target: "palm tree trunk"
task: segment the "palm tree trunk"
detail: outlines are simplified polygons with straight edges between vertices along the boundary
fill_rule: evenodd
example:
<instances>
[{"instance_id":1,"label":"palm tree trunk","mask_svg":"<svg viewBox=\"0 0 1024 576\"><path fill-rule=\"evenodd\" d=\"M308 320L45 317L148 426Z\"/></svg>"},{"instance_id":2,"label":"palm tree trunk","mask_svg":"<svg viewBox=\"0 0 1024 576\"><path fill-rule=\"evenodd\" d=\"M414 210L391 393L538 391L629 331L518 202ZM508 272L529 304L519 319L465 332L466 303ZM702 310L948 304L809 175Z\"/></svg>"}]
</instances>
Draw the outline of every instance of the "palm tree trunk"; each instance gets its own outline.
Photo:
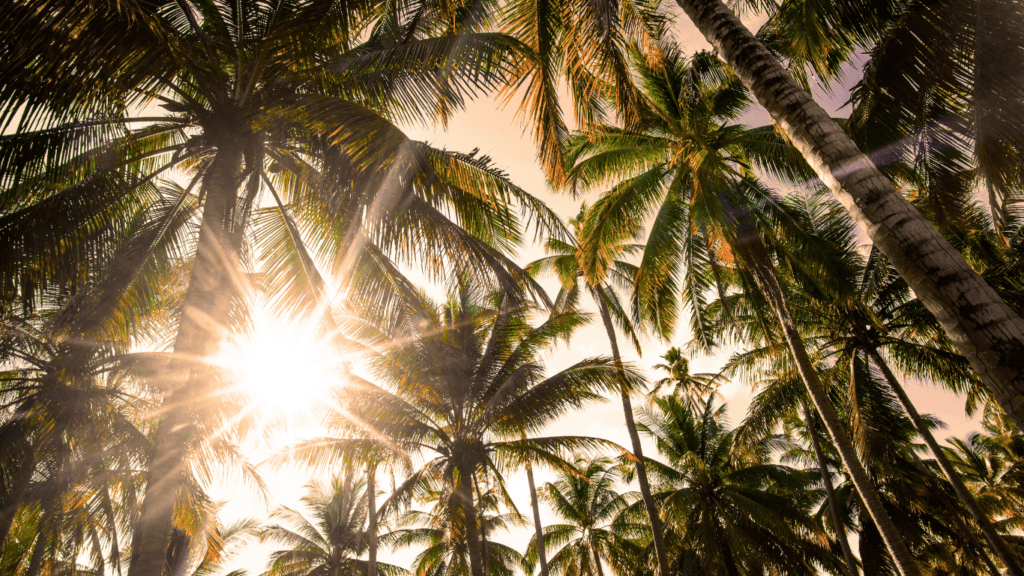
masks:
<instances>
[{"instance_id":1,"label":"palm tree trunk","mask_svg":"<svg viewBox=\"0 0 1024 576\"><path fill-rule=\"evenodd\" d=\"M367 483L366 491L367 495L368 547L368 557L367 576L376 576L377 566L377 515L376 500L375 477L375 468L372 464L367 467Z\"/></svg>"},{"instance_id":2,"label":"palm tree trunk","mask_svg":"<svg viewBox=\"0 0 1024 576\"><path fill-rule=\"evenodd\" d=\"M625 388L625 373L618 347L615 331L600 287L595 295L611 346L614 360L620 372L623 376L623 386L620 391L622 404L627 428L630 437L633 453L636 458L637 477L641 493L651 526L653 542L658 562L660 576L667 576L671 574L663 539L663 530L659 515L649 486L641 443L635 423L631 403L628 392Z\"/></svg>"},{"instance_id":3,"label":"palm tree trunk","mask_svg":"<svg viewBox=\"0 0 1024 576\"><path fill-rule=\"evenodd\" d=\"M901 384L876 349L872 347L865 350L881 371L917 430L928 446L940 468L952 486L955 492L979 527L989 544L1012 576L1024 576L1016 558L963 481L960 475L950 462L909 398Z\"/></svg>"},{"instance_id":4,"label":"palm tree trunk","mask_svg":"<svg viewBox=\"0 0 1024 576\"><path fill-rule=\"evenodd\" d=\"M593 560L595 567L595 572L596 576L603 576L603 569L601 565L601 561L596 546L592 550L592 554Z\"/></svg>"},{"instance_id":5,"label":"palm tree trunk","mask_svg":"<svg viewBox=\"0 0 1024 576\"><path fill-rule=\"evenodd\" d=\"M535 527L539 563L541 576L549 576L548 569L545 545L543 535L543 529L540 516L539 503L531 464L527 463L526 470L531 499L531 503Z\"/></svg>"},{"instance_id":6,"label":"palm tree trunk","mask_svg":"<svg viewBox=\"0 0 1024 576\"><path fill-rule=\"evenodd\" d=\"M858 456L851 440L812 364L796 325L764 244L753 222L750 212L746 208L732 204L727 197L722 197L726 213L732 225L732 237L728 238L732 249L742 260L769 304L777 316L801 378L839 453L857 491L895 562L898 569L903 576L919 576L921 572L917 564L885 509L880 498Z\"/></svg>"},{"instance_id":7,"label":"palm tree trunk","mask_svg":"<svg viewBox=\"0 0 1024 576\"><path fill-rule=\"evenodd\" d=\"M848 576L858 576L858 571L856 561L849 543L846 530L842 521L842 517L839 509L831 474L828 469L827 463L821 447L816 426L813 420L813 414L805 403L803 409L804 417L818 463L824 486L832 520L847 568Z\"/></svg>"},{"instance_id":8,"label":"palm tree trunk","mask_svg":"<svg viewBox=\"0 0 1024 576\"><path fill-rule=\"evenodd\" d=\"M164 567L166 549L173 522L173 509L185 472L184 462L186 446L193 429L193 403L204 398L202 387L208 372L198 363L215 350L222 328L229 318L237 259L230 240L231 217L237 197L238 178L241 170L242 152L232 144L220 147L204 179L205 202L196 255L174 348L174 359L166 377L173 387L158 425L146 492L134 541L139 543L129 567L129 576L160 576Z\"/></svg>"},{"instance_id":9,"label":"palm tree trunk","mask_svg":"<svg viewBox=\"0 0 1024 576\"><path fill-rule=\"evenodd\" d=\"M1011 418L1024 430L1024 320L1014 313L941 235L893 186L819 105L811 97L720 0L676 0L681 8L771 115L801 153L895 268L939 322Z\"/></svg>"},{"instance_id":10,"label":"palm tree trunk","mask_svg":"<svg viewBox=\"0 0 1024 576\"><path fill-rule=\"evenodd\" d=\"M459 470L460 480L460 497L463 503L463 510L466 529L466 544L470 559L471 576L484 576L478 526L477 525L478 520L474 502L474 493L472 483L473 472L467 468L466 470Z\"/></svg>"},{"instance_id":11,"label":"palm tree trunk","mask_svg":"<svg viewBox=\"0 0 1024 576\"><path fill-rule=\"evenodd\" d=\"M17 445L13 451L21 455L16 464L18 468L16 472L11 475L11 484L8 491L3 494L0 506L0 549L3 548L20 505L28 489L35 466L35 462L31 444L24 435L23 429L19 425L15 424L19 429L10 442Z\"/></svg>"}]
</instances>

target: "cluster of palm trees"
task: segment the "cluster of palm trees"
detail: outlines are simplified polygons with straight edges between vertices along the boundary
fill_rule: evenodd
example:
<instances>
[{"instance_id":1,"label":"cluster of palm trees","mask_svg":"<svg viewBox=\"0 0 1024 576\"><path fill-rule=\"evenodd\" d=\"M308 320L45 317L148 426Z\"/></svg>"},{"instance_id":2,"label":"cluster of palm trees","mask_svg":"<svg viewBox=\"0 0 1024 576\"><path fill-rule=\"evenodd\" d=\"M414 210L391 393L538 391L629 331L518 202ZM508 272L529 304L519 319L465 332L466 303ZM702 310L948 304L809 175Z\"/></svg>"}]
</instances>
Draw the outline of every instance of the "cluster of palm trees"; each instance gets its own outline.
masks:
<instances>
[{"instance_id":1,"label":"cluster of palm trees","mask_svg":"<svg viewBox=\"0 0 1024 576\"><path fill-rule=\"evenodd\" d=\"M0 7L5 39L0 52L0 337L0 429L0 570L16 575L128 572L129 576L212 574L226 565L233 549L257 537L279 544L269 574L399 574L403 569L377 561L379 545L418 548L416 574L693 574L1022 574L1024 375L1024 80L1024 9L1013 0L738 2L769 17L755 37L720 0L677 0L716 51L689 55L672 43L672 11L658 2L322 0L16 0ZM324 436L295 445L270 460L342 472L330 485L311 485L304 513L281 509L271 521L222 525L207 489L218 475L263 486L241 446L260 429L245 391L215 359L227 334L249 331L259 301L279 315L306 319L344 360L344 381L318 409ZM552 188L590 197L569 225L483 155L445 150L406 137L402 125L442 125L472 98L489 93L518 104ZM678 348L665 357L667 376L633 408L647 384L643 372L621 359L620 334L639 351L645 335L670 341L686 316L692 354L736 350L719 375L694 375ZM986 433L940 445L935 418L919 413L904 390L907 378L923 378L961 394L985 415ZM610 396L620 399L631 445L544 432L554 421ZM608 334L608 352L550 374L545 356L591 319L590 306ZM867 54L847 119L832 119L811 98L808 87L840 78L858 52ZM504 529L528 525L509 495L506 477L519 469L528 474L535 536L525 555L492 539ZM731 429L714 391L724 379L748 383L755 392L748 415ZM549 255L524 266L513 259L531 229ZM774 123L752 128L739 121L756 99ZM400 478L378 507L378 475ZM410 277L446 288L440 304ZM560 477L537 487L532 471L544 466ZM541 502L565 523L542 526ZM541 285L545 277L559 283L553 300Z\"/></svg>"}]
</instances>

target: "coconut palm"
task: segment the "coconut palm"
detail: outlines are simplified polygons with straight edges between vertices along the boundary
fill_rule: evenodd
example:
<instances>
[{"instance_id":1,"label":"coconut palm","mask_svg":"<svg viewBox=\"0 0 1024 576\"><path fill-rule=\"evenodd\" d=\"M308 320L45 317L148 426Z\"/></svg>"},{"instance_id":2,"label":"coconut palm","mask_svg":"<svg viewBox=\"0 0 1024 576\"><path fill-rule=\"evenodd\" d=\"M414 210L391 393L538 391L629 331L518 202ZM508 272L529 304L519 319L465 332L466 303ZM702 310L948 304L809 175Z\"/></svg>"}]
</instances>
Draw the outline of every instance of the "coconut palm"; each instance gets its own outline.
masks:
<instances>
[{"instance_id":1,"label":"coconut palm","mask_svg":"<svg viewBox=\"0 0 1024 576\"><path fill-rule=\"evenodd\" d=\"M627 308L622 302L617 290L631 288L636 280L637 267L623 259L644 249L642 245L631 242L632 238L623 239L617 238L604 243L593 239L589 245L585 244L585 224L591 212L584 203L577 218L571 222L577 237L568 241L553 238L546 241L546 251L550 255L529 264L526 268L533 275L553 273L562 284L555 302L576 303L585 289L596 303L606 331L614 359L621 364L621 359L616 332L616 326L629 337L635 347L639 352L639 338ZM659 566L659 574L668 574L669 567L663 541L661 523L648 483L642 446L636 427L629 392L623 387L620 396L640 487L651 528L653 541ZM666 306L658 312L672 313L672 299L662 299Z\"/></svg>"},{"instance_id":2,"label":"coconut palm","mask_svg":"<svg viewBox=\"0 0 1024 576\"><path fill-rule=\"evenodd\" d=\"M310 484L306 486L307 494L300 500L308 515L283 506L275 510L270 519L279 523L261 528L260 539L285 547L271 553L270 561L266 576L304 576L309 575L342 576L365 575L368 569L367 560L359 558L367 549L365 493L366 483L351 472L331 480L330 485ZM378 566L382 573L395 576L405 572L397 566L380 563Z\"/></svg>"},{"instance_id":3,"label":"coconut palm","mask_svg":"<svg viewBox=\"0 0 1024 576\"><path fill-rule=\"evenodd\" d=\"M443 481L421 485L418 489L416 501L431 507L426 511L410 510L403 512L398 519L398 528L381 536L381 541L395 549L422 545L422 550L413 562L412 571L416 576L455 574L468 574L470 570L468 548L462 535L459 498ZM514 511L499 514L499 505L502 499L500 494L492 488L477 494L478 520L487 572L502 576L510 576L526 568L526 562L520 553L508 546L488 539L488 535L493 535L513 527L522 527L526 521Z\"/></svg>"},{"instance_id":4,"label":"coconut palm","mask_svg":"<svg viewBox=\"0 0 1024 576\"><path fill-rule=\"evenodd\" d=\"M550 180L561 183L565 177L562 156L569 134L559 101L561 79L572 99L574 119L577 126L589 128L604 120L610 111L601 106L602 97L610 100L617 116L633 124L639 122L636 88L630 80L625 47L634 42L653 52L670 19L660 0L644 0L631 2L585 1L516 0L506 4L501 12L503 29L530 48L533 56L522 62L507 90L507 98L520 100L519 111L532 130L541 164Z\"/></svg>"},{"instance_id":5,"label":"coconut palm","mask_svg":"<svg viewBox=\"0 0 1024 576\"><path fill-rule=\"evenodd\" d=\"M6 367L0 378L0 394L5 408L0 423L4 438L0 475L2 482L3 509L0 513L0 538L5 541L20 510L33 507L38 515L33 543L25 557L36 571L41 563L61 560L54 555L60 541L72 533L80 540L67 544L72 562L80 551L98 563L118 563L125 530L131 525L141 473L148 462L151 445L146 435L147 426L138 417L145 408L145 400L137 395L144 391L127 375L116 351L104 346L85 346L50 337L47 330L26 322L3 322L0 344Z\"/></svg>"},{"instance_id":6,"label":"coconut palm","mask_svg":"<svg viewBox=\"0 0 1024 576\"><path fill-rule=\"evenodd\" d=\"M68 66L61 74L41 64L24 73L25 83L2 103L4 111L25 107L18 132L4 140L6 199L2 224L6 260L2 265L5 285L32 287L46 281L51 269L75 268L78 254L102 251L109 236L124 236L125 222L153 192L154 180L184 170L190 183L172 200L163 221L153 220L149 234L134 238L138 260L145 263L157 238L195 189L203 201L196 254L174 345L175 358L160 377L170 391L160 425L132 574L151 574L159 571L186 439L191 433L191 398L203 396L208 370L194 361L213 353L224 329L239 320L240 263L262 192L270 191L278 248L295 257L274 259L268 277L306 298L322 296L324 284L313 263L317 250L330 255L336 276L356 278L352 292L382 291L392 258L427 263L426 270L441 275L435 256L486 283L496 275L511 287L510 263L501 253L519 240L518 221L509 204L517 196L538 207L481 159L441 151L408 141L391 121L442 119L478 91L494 87L514 63L515 42L506 36L473 32L455 36L425 20L420 27L382 15L367 4L285 2L269 5L198 0L151 6L126 5L124 15L73 5L106 34L124 35L143 30L134 40L105 45L105 38L92 38L115 69ZM23 3L11 9L19 31L40 28L29 44L40 62L60 55L62 37L78 33L37 19ZM59 82L82 81L75 105L58 114L49 114L61 96L46 97L44 67ZM168 113L156 117L131 114L132 107L155 103ZM312 247L303 242L303 224L317 230ZM99 303L117 306L124 292L116 290ZM89 50L88 38L76 38L65 46ZM19 290L12 297L31 301L32 291ZM444 215L449 209L461 227Z\"/></svg>"},{"instance_id":7,"label":"coconut palm","mask_svg":"<svg viewBox=\"0 0 1024 576\"><path fill-rule=\"evenodd\" d=\"M683 548L678 561L680 570L730 574L760 573L765 569L798 573L812 573L820 569L835 571L835 563L829 550L821 545L815 524L807 514L808 507L818 499L817 491L810 488L813 473L770 463L770 442L759 446L737 446L725 420L724 405L716 406L713 398L708 398L700 411L692 411L676 397L657 398L653 408L640 413L641 429L654 440L665 463L652 463L651 469L659 499L680 535Z\"/></svg>"},{"instance_id":8,"label":"coconut palm","mask_svg":"<svg viewBox=\"0 0 1024 576\"><path fill-rule=\"evenodd\" d=\"M560 473L555 482L546 484L541 488L542 500L549 505L561 523L545 526L543 540L532 539L527 550L527 561L536 562L539 546L543 543L554 551L549 565L552 573L561 576L600 576L604 574L602 564L617 565L622 561L623 548L629 546L624 534L613 530L613 524L619 515L630 503L631 498L616 491L621 475L610 459L601 457L590 460L576 460L575 465L576 471Z\"/></svg>"},{"instance_id":9,"label":"coconut palm","mask_svg":"<svg viewBox=\"0 0 1024 576\"><path fill-rule=\"evenodd\" d=\"M397 488L389 507L409 502L421 482L442 481L460 503L460 517L467 520L457 527L467 547L472 576L483 576L483 554L478 525L469 519L477 518L473 481L478 472L492 472L499 491L504 491L500 471L530 462L566 466L563 457L566 453L616 445L602 440L574 436L532 437L547 423L570 410L603 399L601 392L640 387L642 380L630 369L623 370L610 358L587 359L546 377L538 356L585 322L585 316L573 311L556 314L535 328L526 321L532 308L502 295L489 302L478 288L461 282L451 300L437 308L423 296L409 302L406 314L376 325L363 321L358 340L367 343L366 360L380 386L355 376L350 384L337 391L336 410L325 422L336 437L311 441L292 448L290 456L312 465L326 465L340 458L358 460L386 449L408 455L424 454L427 461Z\"/></svg>"},{"instance_id":10,"label":"coconut palm","mask_svg":"<svg viewBox=\"0 0 1024 576\"><path fill-rule=\"evenodd\" d=\"M758 165L779 176L796 179L807 170L801 159L770 127L748 129L731 122L749 105L745 89L714 55L702 52L687 60L677 51L665 48L663 61L653 66L637 55L634 61L647 103L647 122L642 130L632 131L606 126L598 136L577 135L573 140L571 180L585 187L611 186L595 204L584 226L583 254L593 255L600 244L634 236L645 218L654 218L637 274L633 298L634 313L665 338L672 334L676 313L675 295L681 291L690 308L695 344L708 350L715 345L707 319L700 313L711 290L716 288L723 297L723 260L738 260L746 277L745 289L756 290L774 313L811 398L869 510L903 568L913 574L914 563L885 512L814 369L790 311L785 292L775 273L773 257L761 233L786 236L803 247L811 235L778 197L755 179L751 167ZM800 254L803 265L810 268L831 266L828 251L805 250ZM584 269L599 272L605 268L592 256ZM685 267L685 274L680 282L678 268Z\"/></svg>"},{"instance_id":11,"label":"coconut palm","mask_svg":"<svg viewBox=\"0 0 1024 576\"><path fill-rule=\"evenodd\" d=\"M878 369L931 452L943 474L950 483L958 498L967 509L990 545L1011 574L1021 574L1018 561L988 516L981 508L933 435L928 424L912 403L903 386L883 356L896 357L912 374L929 375L937 382L948 382L955 388L972 387L972 374L958 363L959 357L952 353L941 332L936 333L931 317L921 313L910 299L901 280L892 285L868 271L860 279L850 278L837 283L855 291L859 297L845 300L851 304L821 308L822 302L805 308L810 314L819 316L820 327L817 331L828 336L822 353L850 356L846 364L862 354L866 363Z\"/></svg>"},{"instance_id":12,"label":"coconut palm","mask_svg":"<svg viewBox=\"0 0 1024 576\"><path fill-rule=\"evenodd\" d=\"M653 368L668 373L667 377L657 381L649 393L649 397L653 400L658 391L664 388L672 388L672 396L681 396L691 405L703 405L705 398L716 394L718 383L715 375L707 374L689 374L689 360L685 358L679 348L672 347L661 357L667 363L654 365Z\"/></svg>"},{"instance_id":13,"label":"coconut palm","mask_svg":"<svg viewBox=\"0 0 1024 576\"><path fill-rule=\"evenodd\" d=\"M1010 220L1022 186L1019 164L1024 144L1012 118L1019 114L1021 104L1014 95L1019 91L1023 45L1013 39L1024 15L1014 3L997 0L923 3L906 1L819 3L815 8L819 17L810 23L803 13L809 5L801 0L783 2L758 34L771 49L790 62L790 71L809 66L822 78L834 77L856 48L863 48L870 58L863 64L864 76L852 92L852 138L870 152L884 147L886 159L880 168L896 182L903 179L893 160L899 158L905 165L928 169L934 177L957 165L976 171L965 178L933 178L930 185L946 194L930 194L932 200L952 199L955 187L965 184L971 188L985 182L994 224L1000 232ZM945 226L958 224L950 214L931 214L922 210L944 234Z\"/></svg>"},{"instance_id":14,"label":"coconut palm","mask_svg":"<svg viewBox=\"0 0 1024 576\"><path fill-rule=\"evenodd\" d=\"M858 224L865 229L874 245L885 255L943 327L995 397L1020 425L1024 425L1024 403L1016 400L1024 391L1024 365L1019 360L1024 342L1024 320L1007 306L979 275L855 145L842 129L785 70L776 58L745 28L733 12L719 0L676 0L681 8L757 99ZM903 574L917 574L909 556L898 560Z\"/></svg>"},{"instance_id":15,"label":"coconut palm","mask_svg":"<svg viewBox=\"0 0 1024 576\"><path fill-rule=\"evenodd\" d=\"M861 359L856 362L818 363L819 370L831 396L838 407L889 514L920 562L936 567L941 563L966 566L968 570L997 572L969 519L969 515L947 483L940 481L931 467L914 455L916 431L885 382ZM760 390L753 400L748 416L737 432L740 443L759 442L783 425L789 438L799 445L784 452L783 462L810 462L819 467L823 476L834 477L838 452L829 440L814 434L817 418L805 410L805 393L785 348L775 343L737 355L726 369L731 373L742 371L757 381ZM839 467L840 479L825 496L837 537L851 571L858 565L842 544L847 529L858 532L865 573L873 573L892 562L880 534L847 478ZM733 309L746 311L741 302L735 301ZM755 328L759 320L751 320L749 325Z\"/></svg>"}]
</instances>

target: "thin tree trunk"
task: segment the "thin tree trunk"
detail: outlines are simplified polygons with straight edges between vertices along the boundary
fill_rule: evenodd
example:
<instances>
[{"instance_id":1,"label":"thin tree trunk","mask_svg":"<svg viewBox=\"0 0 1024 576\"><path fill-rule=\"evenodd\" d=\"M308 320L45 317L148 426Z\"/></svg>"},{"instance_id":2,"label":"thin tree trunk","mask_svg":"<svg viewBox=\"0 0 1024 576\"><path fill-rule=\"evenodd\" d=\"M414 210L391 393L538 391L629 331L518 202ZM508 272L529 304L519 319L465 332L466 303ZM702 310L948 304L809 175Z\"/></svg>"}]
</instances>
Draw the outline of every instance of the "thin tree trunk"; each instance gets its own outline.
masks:
<instances>
[{"instance_id":1,"label":"thin tree trunk","mask_svg":"<svg viewBox=\"0 0 1024 576\"><path fill-rule=\"evenodd\" d=\"M859 551L865 576L888 576L892 573L887 569L887 557L884 543L877 527L866 510L862 509L860 513Z\"/></svg>"},{"instance_id":2,"label":"thin tree trunk","mask_svg":"<svg viewBox=\"0 0 1024 576\"><path fill-rule=\"evenodd\" d=\"M592 549L592 554L593 560L595 567L596 576L603 576L603 570L597 548L596 547Z\"/></svg>"},{"instance_id":3,"label":"thin tree trunk","mask_svg":"<svg viewBox=\"0 0 1024 576\"><path fill-rule=\"evenodd\" d=\"M549 576L548 569L545 545L543 535L543 529L540 516L539 503L531 464L527 463L526 470L531 500L535 528L540 571L540 576Z\"/></svg>"},{"instance_id":4,"label":"thin tree trunk","mask_svg":"<svg viewBox=\"0 0 1024 576\"><path fill-rule=\"evenodd\" d=\"M899 381L875 348L865 350L881 371L917 430L928 446L940 468L952 486L956 494L978 525L989 544L1012 576L1024 576L1015 556L965 484L957 471L947 457L916 409Z\"/></svg>"},{"instance_id":5,"label":"thin tree trunk","mask_svg":"<svg viewBox=\"0 0 1024 576\"><path fill-rule=\"evenodd\" d=\"M858 576L857 564L848 540L847 533L843 523L836 496L831 474L828 469L827 462L820 444L817 430L813 420L814 416L805 403L803 408L806 425L818 463L826 495L831 517L844 558L849 576Z\"/></svg>"},{"instance_id":6,"label":"thin tree trunk","mask_svg":"<svg viewBox=\"0 0 1024 576\"><path fill-rule=\"evenodd\" d=\"M193 402L203 400L208 371L199 363L215 349L230 312L237 258L230 240L231 217L235 206L243 153L235 146L225 145L220 147L204 179L205 202L194 264L174 348L174 360L165 377L172 387L158 424L146 491L134 541L140 545L133 553L128 576L161 576L164 566L166 549L173 522L173 509L185 472L184 461L187 442L193 433Z\"/></svg>"},{"instance_id":7,"label":"thin tree trunk","mask_svg":"<svg viewBox=\"0 0 1024 576\"><path fill-rule=\"evenodd\" d=\"M968 360L1010 417L1024 430L1024 320L1014 313L941 235L893 186L819 105L811 97L720 0L676 0L692 21L772 116L814 170L867 233L874 245L885 254Z\"/></svg>"},{"instance_id":8,"label":"thin tree trunk","mask_svg":"<svg viewBox=\"0 0 1024 576\"><path fill-rule=\"evenodd\" d=\"M19 467L16 473L12 475L10 490L3 494L3 499L0 505L0 549L3 548L18 510L31 482L31 478L35 468L35 464L32 446L25 437L23 429L18 425L17 437L10 442L18 444L16 451L20 453Z\"/></svg>"},{"instance_id":9,"label":"thin tree trunk","mask_svg":"<svg viewBox=\"0 0 1024 576\"><path fill-rule=\"evenodd\" d=\"M377 550L378 546L377 535L377 515L376 500L375 477L376 468L372 464L367 466L367 486L366 490L367 494L368 544L368 559L367 576L376 576L377 568Z\"/></svg>"},{"instance_id":10,"label":"thin tree trunk","mask_svg":"<svg viewBox=\"0 0 1024 576\"><path fill-rule=\"evenodd\" d=\"M38 576L42 563L45 551L49 538L46 532L40 527L36 536L36 541L34 544L28 567L25 573L26 576Z\"/></svg>"},{"instance_id":11,"label":"thin tree trunk","mask_svg":"<svg viewBox=\"0 0 1024 576\"><path fill-rule=\"evenodd\" d=\"M902 576L920 576L920 569L885 509L880 498L858 456L852 442L812 364L796 325L766 249L754 224L750 212L744 207L734 205L727 197L722 197L726 213L731 222L735 236L729 239L733 251L740 256L761 291L777 316L801 378L839 453L855 487L865 506L875 523Z\"/></svg>"},{"instance_id":12,"label":"thin tree trunk","mask_svg":"<svg viewBox=\"0 0 1024 576\"><path fill-rule=\"evenodd\" d=\"M480 544L482 552L484 576L489 576L491 567L488 540L487 526L481 517L480 528ZM478 479L474 477L474 482L476 486L476 493L482 498L484 493L480 488Z\"/></svg>"},{"instance_id":13,"label":"thin tree trunk","mask_svg":"<svg viewBox=\"0 0 1024 576\"><path fill-rule=\"evenodd\" d=\"M636 458L637 477L641 493L651 526L653 542L658 562L660 576L669 576L670 570L663 539L663 530L659 515L649 485L640 438L635 423L631 403L628 392L625 388L625 373L618 347L614 328L603 295L598 288L595 295L611 346L614 360L618 369L623 376L623 386L620 391L622 404L627 428L631 441L633 453Z\"/></svg>"},{"instance_id":14,"label":"thin tree trunk","mask_svg":"<svg viewBox=\"0 0 1024 576\"><path fill-rule=\"evenodd\" d=\"M941 489L936 491L936 494L944 506L948 506L951 512L950 517L957 527L966 537L969 542L977 551L979 556L989 571L991 576L1002 576L1002 574L993 563L984 547L973 532L960 517L956 512L956 505ZM910 449L909 453L920 473L930 478L935 477L933 473L926 467L914 451Z\"/></svg>"},{"instance_id":15,"label":"thin tree trunk","mask_svg":"<svg viewBox=\"0 0 1024 576\"><path fill-rule=\"evenodd\" d=\"M470 559L471 576L484 576L477 520L478 520L474 502L472 482L473 471L469 470L459 470L460 478L460 497L463 503L464 520L466 527L466 544Z\"/></svg>"}]
</instances>

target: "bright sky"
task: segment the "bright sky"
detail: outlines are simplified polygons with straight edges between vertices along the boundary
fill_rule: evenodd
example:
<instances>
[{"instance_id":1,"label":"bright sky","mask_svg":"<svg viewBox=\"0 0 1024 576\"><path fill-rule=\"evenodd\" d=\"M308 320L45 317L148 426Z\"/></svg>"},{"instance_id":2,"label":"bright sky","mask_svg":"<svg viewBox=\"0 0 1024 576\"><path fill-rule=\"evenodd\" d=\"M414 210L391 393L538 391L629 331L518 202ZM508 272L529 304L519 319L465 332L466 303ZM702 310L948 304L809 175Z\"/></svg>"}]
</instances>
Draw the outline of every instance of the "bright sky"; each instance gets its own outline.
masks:
<instances>
[{"instance_id":1,"label":"bright sky","mask_svg":"<svg viewBox=\"0 0 1024 576\"><path fill-rule=\"evenodd\" d=\"M515 118L515 103L504 110L495 98L483 98L469 104L467 110L454 116L445 132L417 127L408 128L409 137L453 150L467 152L475 148L492 157L496 165L510 174L512 181L546 202L566 219L578 213L578 200L549 191L537 161L531 137ZM619 401L611 401L563 418L550 427L549 433L595 436L629 445ZM964 417L964 402L943 389L911 381L908 392L922 413L936 414L949 425L945 435L962 436L980 426ZM606 335L598 321L579 331L569 346L560 348L548 360L549 371L554 372L586 357L609 354ZM271 489L271 508L278 504L296 507L309 474L293 470L277 471L261 469ZM222 513L226 523L238 517L267 517L268 506L233 488L218 488L210 495L219 500L229 500ZM626 359L645 369L652 380L663 376L648 370L671 345L683 346L690 338L685 321L681 321L681 328L670 344L651 340L645 343L643 358L638 358L630 346L622 346ZM750 389L741 383L729 383L719 390L728 404L730 420L735 424L741 420L749 403ZM678 43L689 53L709 47L685 16L679 15L674 34ZM244 567L252 574L263 573L269 547L251 545L230 567ZM507 479L514 500L522 513L530 517L530 502L524 474L515 474ZM258 381L266 382L276 368L262 357L275 349L272 342L266 349L260 348L247 360ZM697 357L690 360L693 372L715 372L725 363L728 351L712 357ZM846 99L845 90L837 85L833 99L816 93L818 100L837 116L847 115L840 108ZM495 537L523 552L533 528ZM401 551L395 554L381 548L380 560L408 567L416 551ZM285 405L308 398L301 389L274 389L273 393L286 397ZM767 113L758 106L743 119L750 125L764 124L768 119ZM533 246L523 250L517 261L525 263L543 255L541 247ZM302 350L317 344L300 342L297 347L290 347L286 348L301 361ZM554 478L550 472L542 470L537 472L538 485ZM744 19L748 26L755 30L764 20L756 17ZM377 487L387 491L390 481L380 477ZM845 84L851 86L858 75L853 69ZM547 523L555 520L542 508L542 521ZM644 447L648 456L656 455L653 446L648 444ZM546 286L554 294L555 284L552 280ZM268 452L261 449L255 457L260 458ZM279 326L269 331L283 333ZM324 380L313 375L306 380Z\"/></svg>"}]
</instances>

